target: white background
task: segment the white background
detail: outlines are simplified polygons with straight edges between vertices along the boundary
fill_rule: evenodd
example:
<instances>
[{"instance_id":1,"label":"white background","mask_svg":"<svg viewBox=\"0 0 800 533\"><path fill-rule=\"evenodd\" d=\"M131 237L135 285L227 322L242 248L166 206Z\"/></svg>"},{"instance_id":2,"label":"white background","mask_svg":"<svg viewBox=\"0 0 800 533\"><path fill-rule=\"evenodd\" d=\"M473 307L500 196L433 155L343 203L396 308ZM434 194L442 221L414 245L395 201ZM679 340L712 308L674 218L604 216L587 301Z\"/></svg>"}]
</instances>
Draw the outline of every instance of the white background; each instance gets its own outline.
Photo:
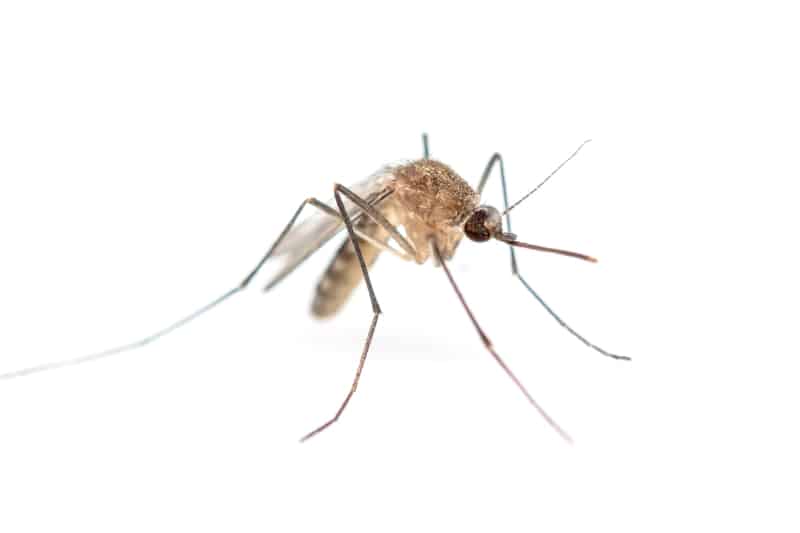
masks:
<instances>
[{"instance_id":1,"label":"white background","mask_svg":"<svg viewBox=\"0 0 800 533\"><path fill-rule=\"evenodd\" d=\"M518 255L529 280L572 326L603 347L635 357L629 365L594 354L562 330L509 273L507 252L500 243L464 243L451 266L475 312L507 362L577 442L568 447L535 413L482 347L440 269L381 258L372 277L384 311L358 392L340 422L302 446L296 440L332 415L348 389L371 314L363 289L334 321L315 323L307 313L314 284L333 250L329 246L277 289L265 296L256 287L156 345L100 362L0 382L0 528L4 531L711 531L796 531L798 489L796 184L798 179L797 28L788 3L558 3L557 7L415 3L333 3L143 2L11 2L0 7L0 325L0 372L97 351L147 334L232 287L248 272L304 197L330 197L332 182L355 182L390 160L421 156L420 132L430 132L432 152L474 184L492 152L503 152L513 200L525 193L588 137L594 141L555 178L515 211L514 229L524 240L599 256L597 265L524 251ZM485 201L500 205L499 182L492 180Z\"/></svg>"}]
</instances>

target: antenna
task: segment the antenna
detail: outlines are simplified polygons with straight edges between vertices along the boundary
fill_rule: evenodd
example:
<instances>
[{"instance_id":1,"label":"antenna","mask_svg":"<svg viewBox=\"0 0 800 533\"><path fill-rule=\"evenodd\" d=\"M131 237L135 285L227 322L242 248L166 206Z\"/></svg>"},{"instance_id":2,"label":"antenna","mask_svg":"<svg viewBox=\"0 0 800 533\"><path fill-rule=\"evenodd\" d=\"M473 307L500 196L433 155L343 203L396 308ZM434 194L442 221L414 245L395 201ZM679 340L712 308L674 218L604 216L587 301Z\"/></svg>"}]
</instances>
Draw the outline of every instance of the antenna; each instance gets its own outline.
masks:
<instances>
[{"instance_id":1,"label":"antenna","mask_svg":"<svg viewBox=\"0 0 800 533\"><path fill-rule=\"evenodd\" d=\"M565 160L554 170L540 183L535 188L525 195L519 200L506 209L500 216L504 216L539 189L568 162L576 156L585 145L591 141L591 139L587 139Z\"/></svg>"}]
</instances>

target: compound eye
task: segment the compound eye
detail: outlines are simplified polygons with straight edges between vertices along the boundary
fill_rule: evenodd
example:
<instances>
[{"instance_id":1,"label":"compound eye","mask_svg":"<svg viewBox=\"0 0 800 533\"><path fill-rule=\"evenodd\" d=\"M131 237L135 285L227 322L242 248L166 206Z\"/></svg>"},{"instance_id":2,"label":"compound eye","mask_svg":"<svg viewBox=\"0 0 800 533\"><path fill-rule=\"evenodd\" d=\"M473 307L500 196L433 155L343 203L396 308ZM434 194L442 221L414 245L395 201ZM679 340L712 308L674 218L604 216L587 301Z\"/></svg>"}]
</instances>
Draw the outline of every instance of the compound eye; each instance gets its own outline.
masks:
<instances>
[{"instance_id":1,"label":"compound eye","mask_svg":"<svg viewBox=\"0 0 800 533\"><path fill-rule=\"evenodd\" d=\"M484 242L490 240L492 235L486 224L489 214L486 209L476 209L465 223L464 230L467 237L471 240L477 242Z\"/></svg>"}]
</instances>

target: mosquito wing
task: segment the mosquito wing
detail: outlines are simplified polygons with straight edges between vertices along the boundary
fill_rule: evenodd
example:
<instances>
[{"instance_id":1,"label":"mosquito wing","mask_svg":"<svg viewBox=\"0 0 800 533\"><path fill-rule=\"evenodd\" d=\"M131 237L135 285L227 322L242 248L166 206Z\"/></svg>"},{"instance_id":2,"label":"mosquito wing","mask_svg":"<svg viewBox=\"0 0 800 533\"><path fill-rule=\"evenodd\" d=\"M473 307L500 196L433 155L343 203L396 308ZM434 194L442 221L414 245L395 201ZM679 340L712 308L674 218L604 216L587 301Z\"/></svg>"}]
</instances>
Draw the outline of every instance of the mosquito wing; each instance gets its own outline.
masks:
<instances>
[{"instance_id":1,"label":"mosquito wing","mask_svg":"<svg viewBox=\"0 0 800 533\"><path fill-rule=\"evenodd\" d=\"M294 226L277 246L273 252L272 258L279 258L282 263L280 269L271 279L267 286L269 288L275 285L344 228L342 220L318 209L315 213ZM383 200L389 192L395 169L397 165L387 165L363 180L349 187L350 190L369 203ZM361 215L361 211L356 204L342 195L342 200L346 211L353 221ZM326 204L338 212L335 199L331 198Z\"/></svg>"}]
</instances>

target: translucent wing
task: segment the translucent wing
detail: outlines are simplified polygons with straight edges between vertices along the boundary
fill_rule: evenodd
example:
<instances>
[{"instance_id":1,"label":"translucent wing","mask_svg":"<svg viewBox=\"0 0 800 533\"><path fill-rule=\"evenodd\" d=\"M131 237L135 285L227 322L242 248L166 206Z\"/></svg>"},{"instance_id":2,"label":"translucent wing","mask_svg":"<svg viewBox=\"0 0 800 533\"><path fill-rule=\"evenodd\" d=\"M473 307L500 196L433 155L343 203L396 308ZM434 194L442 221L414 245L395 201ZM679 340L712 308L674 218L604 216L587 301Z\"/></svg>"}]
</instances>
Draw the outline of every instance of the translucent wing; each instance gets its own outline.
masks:
<instances>
[{"instance_id":1,"label":"translucent wing","mask_svg":"<svg viewBox=\"0 0 800 533\"><path fill-rule=\"evenodd\" d=\"M312 215L295 225L278 245L273 252L272 258L279 258L282 263L280 270L273 276L267 285L268 289L276 284L293 270L308 257L327 242L344 228L343 221L317 209ZM360 182L347 187L360 197L370 203L381 200L384 195L388 190L394 177L394 169L398 165L387 165ZM355 221L361 214L361 209L343 195L342 200L349 217ZM335 200L331 198L326 204L338 211Z\"/></svg>"}]
</instances>

